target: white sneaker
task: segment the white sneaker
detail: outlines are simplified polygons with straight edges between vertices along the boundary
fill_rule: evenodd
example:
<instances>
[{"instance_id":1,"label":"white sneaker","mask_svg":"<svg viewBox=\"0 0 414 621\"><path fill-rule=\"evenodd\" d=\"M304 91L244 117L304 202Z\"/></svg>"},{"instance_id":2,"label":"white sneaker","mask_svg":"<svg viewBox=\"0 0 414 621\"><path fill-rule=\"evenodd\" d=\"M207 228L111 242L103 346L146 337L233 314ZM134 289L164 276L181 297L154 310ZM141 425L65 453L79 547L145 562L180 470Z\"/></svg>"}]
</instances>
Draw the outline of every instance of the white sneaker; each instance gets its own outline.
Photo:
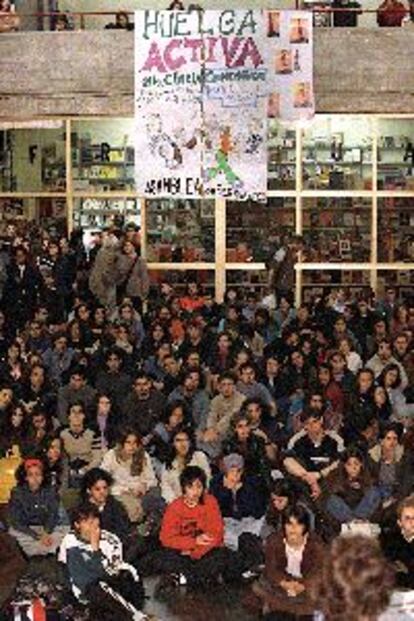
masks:
<instances>
[{"instance_id":1,"label":"white sneaker","mask_svg":"<svg viewBox=\"0 0 414 621\"><path fill-rule=\"evenodd\" d=\"M183 574L179 574L178 578L178 582L180 586L186 586L187 584L187 579L185 575Z\"/></svg>"}]
</instances>

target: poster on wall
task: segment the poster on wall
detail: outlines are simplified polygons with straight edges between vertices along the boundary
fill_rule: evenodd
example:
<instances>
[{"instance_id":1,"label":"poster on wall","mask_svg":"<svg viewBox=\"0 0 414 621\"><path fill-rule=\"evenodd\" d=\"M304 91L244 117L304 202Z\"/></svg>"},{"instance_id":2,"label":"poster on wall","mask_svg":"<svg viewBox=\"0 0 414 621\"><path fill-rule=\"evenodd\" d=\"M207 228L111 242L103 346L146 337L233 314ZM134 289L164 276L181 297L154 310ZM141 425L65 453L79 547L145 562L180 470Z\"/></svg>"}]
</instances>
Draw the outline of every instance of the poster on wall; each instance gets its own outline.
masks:
<instances>
[{"instance_id":1,"label":"poster on wall","mask_svg":"<svg viewBox=\"0 0 414 621\"><path fill-rule=\"evenodd\" d=\"M270 68L269 75L269 86L268 117L285 121L292 121L313 118L315 111L313 84L313 33L312 16L310 12L294 11L267 11L267 36Z\"/></svg>"},{"instance_id":2,"label":"poster on wall","mask_svg":"<svg viewBox=\"0 0 414 621\"><path fill-rule=\"evenodd\" d=\"M202 72L201 57L202 38L199 32L199 22L197 12L145 10L135 13L135 146L137 191L146 196L198 197L200 193L201 177L201 130L202 126L201 83Z\"/></svg>"},{"instance_id":3,"label":"poster on wall","mask_svg":"<svg viewBox=\"0 0 414 621\"><path fill-rule=\"evenodd\" d=\"M266 114L268 93L268 67L266 25L266 12L248 10L202 11L148 11L137 11L135 19L135 71L136 161L137 191L147 196L171 196L191 198L218 196L239 199L265 199L267 180Z\"/></svg>"},{"instance_id":4,"label":"poster on wall","mask_svg":"<svg viewBox=\"0 0 414 621\"><path fill-rule=\"evenodd\" d=\"M206 40L208 53L205 58L205 77L202 93L204 132L203 167L203 188L206 195L239 199L265 200L267 187L267 124L266 115L268 91L267 81L268 68L265 12L248 10L205 11L202 30L212 33Z\"/></svg>"}]
</instances>

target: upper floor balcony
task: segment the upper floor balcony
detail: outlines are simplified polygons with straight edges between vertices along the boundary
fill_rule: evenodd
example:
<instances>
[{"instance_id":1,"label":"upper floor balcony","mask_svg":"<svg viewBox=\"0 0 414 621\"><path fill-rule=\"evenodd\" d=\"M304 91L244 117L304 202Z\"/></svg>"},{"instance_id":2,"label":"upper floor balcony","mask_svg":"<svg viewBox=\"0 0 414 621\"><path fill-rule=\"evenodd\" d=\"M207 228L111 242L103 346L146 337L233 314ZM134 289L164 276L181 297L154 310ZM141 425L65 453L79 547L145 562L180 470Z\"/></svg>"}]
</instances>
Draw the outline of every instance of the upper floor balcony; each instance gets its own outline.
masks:
<instances>
[{"instance_id":1,"label":"upper floor balcony","mask_svg":"<svg viewBox=\"0 0 414 621\"><path fill-rule=\"evenodd\" d=\"M43 14L37 15L21 14L20 31L0 34L0 116L4 119L58 116L134 116L133 92L134 86L134 32L118 29L105 29L105 25L115 21L115 14L74 13L69 16L73 21L74 30L67 31L33 30L33 28L50 26L51 15ZM317 112L332 113L413 113L414 107L414 26L410 23L400 28L376 28L376 13L370 8L367 14L372 23L354 28L316 27L314 31L314 84ZM359 17L360 23L366 22L364 14Z\"/></svg>"}]
</instances>

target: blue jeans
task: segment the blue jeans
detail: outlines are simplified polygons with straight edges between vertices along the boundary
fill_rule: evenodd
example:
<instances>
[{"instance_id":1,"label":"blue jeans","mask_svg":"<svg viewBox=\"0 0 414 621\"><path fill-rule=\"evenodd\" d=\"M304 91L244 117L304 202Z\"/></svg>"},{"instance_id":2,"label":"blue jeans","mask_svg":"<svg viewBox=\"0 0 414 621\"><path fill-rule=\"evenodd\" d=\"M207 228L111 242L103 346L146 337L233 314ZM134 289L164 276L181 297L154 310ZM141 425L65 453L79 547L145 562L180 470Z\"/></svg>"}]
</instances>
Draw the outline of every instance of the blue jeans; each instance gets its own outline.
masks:
<instances>
[{"instance_id":1,"label":"blue jeans","mask_svg":"<svg viewBox=\"0 0 414 621\"><path fill-rule=\"evenodd\" d=\"M378 488L372 486L364 495L362 499L354 509L350 508L348 504L340 497L333 493L328 499L326 503L326 509L333 517L341 523L349 522L355 519L369 520L381 504L381 494Z\"/></svg>"}]
</instances>

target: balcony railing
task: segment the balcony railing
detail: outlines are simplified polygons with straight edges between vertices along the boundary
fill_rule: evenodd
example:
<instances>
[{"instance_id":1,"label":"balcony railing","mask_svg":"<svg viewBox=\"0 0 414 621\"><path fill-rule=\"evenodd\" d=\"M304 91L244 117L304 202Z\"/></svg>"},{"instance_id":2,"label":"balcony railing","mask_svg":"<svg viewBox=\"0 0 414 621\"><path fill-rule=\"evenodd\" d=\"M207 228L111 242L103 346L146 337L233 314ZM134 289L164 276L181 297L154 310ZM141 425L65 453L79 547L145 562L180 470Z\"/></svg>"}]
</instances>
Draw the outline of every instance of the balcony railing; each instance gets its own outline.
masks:
<instances>
[{"instance_id":1,"label":"balcony railing","mask_svg":"<svg viewBox=\"0 0 414 621\"><path fill-rule=\"evenodd\" d=\"M41 30L39 31L74 31L112 29L123 30L133 30L134 24L134 12L128 11L84 11L80 12L59 12L27 13L23 12L11 13L0 13L0 33L4 34L8 32ZM376 27L380 25L400 25L405 26L414 22L414 16L408 8L387 9L386 13L389 18L385 23L381 24L380 14L384 18L385 10L343 7L331 7L331 0L292 0L291 10L309 10L314 14L314 26L326 28L333 27Z\"/></svg>"}]
</instances>

